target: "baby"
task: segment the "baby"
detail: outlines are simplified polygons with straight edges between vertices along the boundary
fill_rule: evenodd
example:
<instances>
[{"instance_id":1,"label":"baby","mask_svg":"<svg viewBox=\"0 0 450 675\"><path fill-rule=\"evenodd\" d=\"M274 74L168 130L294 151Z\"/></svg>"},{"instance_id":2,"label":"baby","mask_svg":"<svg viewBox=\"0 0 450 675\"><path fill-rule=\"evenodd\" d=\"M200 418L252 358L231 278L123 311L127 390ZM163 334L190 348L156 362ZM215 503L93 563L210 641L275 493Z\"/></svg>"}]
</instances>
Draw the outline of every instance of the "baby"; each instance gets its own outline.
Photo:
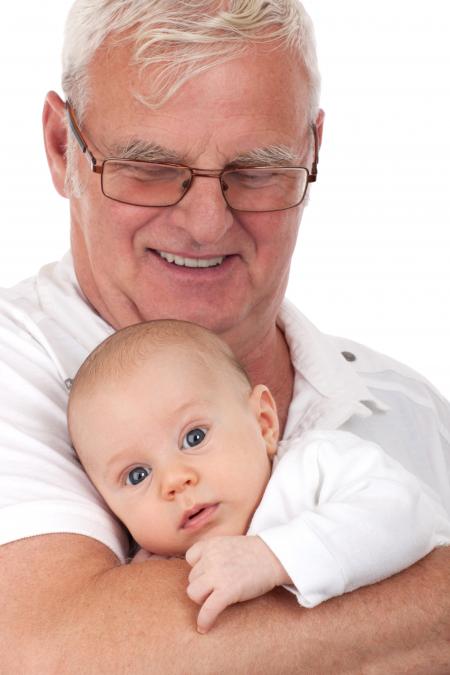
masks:
<instances>
[{"instance_id":1,"label":"baby","mask_svg":"<svg viewBox=\"0 0 450 675\"><path fill-rule=\"evenodd\" d=\"M225 606L261 595L280 585L293 592L302 606L312 607L329 598L385 578L414 563L437 546L450 542L450 523L436 495L373 444L341 431L314 431L278 443L279 426L274 400L268 388L260 383L253 387L228 346L212 333L196 325L179 321L157 321L131 326L112 335L87 358L74 380L68 407L69 429L76 452L88 475L109 506L145 552L166 556L185 556L191 568L187 593L201 607L197 622L198 631L207 632Z\"/></svg>"}]
</instances>

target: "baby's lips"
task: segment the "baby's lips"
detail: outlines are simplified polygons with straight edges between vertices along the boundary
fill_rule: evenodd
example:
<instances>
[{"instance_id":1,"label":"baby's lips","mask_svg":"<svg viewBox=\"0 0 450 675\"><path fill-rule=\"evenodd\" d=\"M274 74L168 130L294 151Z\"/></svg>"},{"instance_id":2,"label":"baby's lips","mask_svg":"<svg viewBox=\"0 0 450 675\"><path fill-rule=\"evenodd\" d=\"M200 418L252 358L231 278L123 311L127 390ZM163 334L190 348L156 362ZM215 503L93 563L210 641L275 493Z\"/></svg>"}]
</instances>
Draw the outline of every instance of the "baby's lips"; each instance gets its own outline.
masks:
<instances>
[{"instance_id":1,"label":"baby's lips","mask_svg":"<svg viewBox=\"0 0 450 675\"><path fill-rule=\"evenodd\" d=\"M191 522L193 526L198 520L200 520L203 513L205 518L205 519L209 519L209 516L218 505L217 503L208 503L204 504L198 504L186 511L184 513L181 519L179 527L181 529L186 529Z\"/></svg>"}]
</instances>

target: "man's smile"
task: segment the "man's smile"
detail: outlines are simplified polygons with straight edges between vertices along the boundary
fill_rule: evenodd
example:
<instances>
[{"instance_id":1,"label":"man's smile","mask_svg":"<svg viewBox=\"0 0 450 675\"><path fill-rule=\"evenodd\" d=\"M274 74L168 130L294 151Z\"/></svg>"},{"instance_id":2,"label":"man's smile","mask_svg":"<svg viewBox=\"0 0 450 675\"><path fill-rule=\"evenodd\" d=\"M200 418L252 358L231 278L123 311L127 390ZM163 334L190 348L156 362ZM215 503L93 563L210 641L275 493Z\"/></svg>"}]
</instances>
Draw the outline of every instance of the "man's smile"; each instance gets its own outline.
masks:
<instances>
[{"instance_id":1,"label":"man's smile","mask_svg":"<svg viewBox=\"0 0 450 675\"><path fill-rule=\"evenodd\" d=\"M153 259L163 265L166 272L171 271L170 279L173 275L185 279L188 277L194 281L199 278L212 281L222 279L230 274L241 257L237 254L213 255L197 257L190 255L183 251L176 253L148 247L144 250L148 254L152 254Z\"/></svg>"},{"instance_id":2,"label":"man's smile","mask_svg":"<svg viewBox=\"0 0 450 675\"><path fill-rule=\"evenodd\" d=\"M161 257L169 262L179 266L191 267L192 268L199 267L204 268L218 266L224 261L226 256L207 258L196 258L186 257L162 251L156 251Z\"/></svg>"}]
</instances>

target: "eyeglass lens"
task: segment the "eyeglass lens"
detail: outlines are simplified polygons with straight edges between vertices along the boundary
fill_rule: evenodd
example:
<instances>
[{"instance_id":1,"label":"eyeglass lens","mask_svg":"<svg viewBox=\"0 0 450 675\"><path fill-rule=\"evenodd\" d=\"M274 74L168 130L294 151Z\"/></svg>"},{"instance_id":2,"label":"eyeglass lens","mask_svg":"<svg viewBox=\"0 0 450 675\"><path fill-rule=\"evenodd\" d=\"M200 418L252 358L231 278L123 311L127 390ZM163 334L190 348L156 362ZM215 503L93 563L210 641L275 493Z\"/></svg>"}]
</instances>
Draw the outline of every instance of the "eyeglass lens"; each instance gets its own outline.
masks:
<instances>
[{"instance_id":1,"label":"eyeglass lens","mask_svg":"<svg viewBox=\"0 0 450 675\"><path fill-rule=\"evenodd\" d=\"M241 169L227 172L223 175L222 182L225 197L230 207L238 210L261 211L281 210L299 204L303 198L306 189L308 178L308 173L305 169L283 168L268 168L266 169Z\"/></svg>"},{"instance_id":2,"label":"eyeglass lens","mask_svg":"<svg viewBox=\"0 0 450 675\"><path fill-rule=\"evenodd\" d=\"M168 206L178 203L190 187L193 177L189 168L127 160L128 161L106 160L103 167L102 180L102 190L106 196L121 202L143 206ZM299 204L302 200L306 191L308 180L308 170L300 168L279 168L231 169L221 175L221 189L228 204L232 209L248 211L266 211L286 209Z\"/></svg>"}]
</instances>

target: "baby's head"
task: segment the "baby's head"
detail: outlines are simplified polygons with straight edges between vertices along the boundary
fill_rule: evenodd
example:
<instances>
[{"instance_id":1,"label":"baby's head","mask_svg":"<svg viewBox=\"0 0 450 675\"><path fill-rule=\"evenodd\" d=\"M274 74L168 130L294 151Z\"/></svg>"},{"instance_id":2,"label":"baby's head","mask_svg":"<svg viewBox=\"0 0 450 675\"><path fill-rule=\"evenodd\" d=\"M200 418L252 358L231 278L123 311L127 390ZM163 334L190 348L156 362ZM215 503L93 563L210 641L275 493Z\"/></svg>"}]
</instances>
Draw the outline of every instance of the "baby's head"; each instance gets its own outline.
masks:
<instances>
[{"instance_id":1,"label":"baby's head","mask_svg":"<svg viewBox=\"0 0 450 675\"><path fill-rule=\"evenodd\" d=\"M115 333L94 350L81 367L72 386L68 411L69 429L75 449L90 478L112 510L126 526L137 543L148 551L164 555L181 555L197 540L219 535L244 534L262 496L271 472L271 461L276 451L278 436L278 422L274 400L266 386L260 385L252 388L246 374L226 344L210 331L186 322L165 320L134 325Z\"/></svg>"}]
</instances>

